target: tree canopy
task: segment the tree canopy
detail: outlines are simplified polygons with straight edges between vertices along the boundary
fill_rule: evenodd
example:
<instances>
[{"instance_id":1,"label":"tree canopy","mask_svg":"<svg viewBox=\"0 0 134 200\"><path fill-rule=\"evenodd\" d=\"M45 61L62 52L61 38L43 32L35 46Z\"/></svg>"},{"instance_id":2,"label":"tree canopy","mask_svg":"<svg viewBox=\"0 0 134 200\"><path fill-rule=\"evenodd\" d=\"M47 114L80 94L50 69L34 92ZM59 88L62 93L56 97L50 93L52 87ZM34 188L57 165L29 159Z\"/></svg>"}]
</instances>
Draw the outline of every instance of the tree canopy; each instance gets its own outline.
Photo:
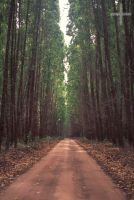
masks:
<instances>
[{"instance_id":1,"label":"tree canopy","mask_svg":"<svg viewBox=\"0 0 134 200\"><path fill-rule=\"evenodd\" d=\"M69 12L69 22L67 26L67 34L73 37L68 48L64 43L64 36L60 28L59 21L60 19L59 0L1 0L0 5L0 147L3 143L7 149L12 145L17 146L18 141L23 141L27 144L29 140L35 140L37 136L41 138L47 135L62 135L65 131L74 136L85 136L92 139L102 140L107 139L116 144L123 145L127 143L134 145L134 56L134 1L112 0L108 1L104 0L69 0L70 7ZM119 24L119 17L110 15L119 11L120 5L122 5L123 13L131 13L131 16L123 16L123 24ZM67 70L65 59L69 64Z\"/></svg>"},{"instance_id":2,"label":"tree canopy","mask_svg":"<svg viewBox=\"0 0 134 200\"><path fill-rule=\"evenodd\" d=\"M63 62L65 53L64 46L64 41L63 34L60 29L59 24L60 15L59 10L59 4L58 0L33 0L35 1L27 0L16 0L6 1L2 0L0 3L1 16L0 21L0 27L1 31L0 35L1 41L0 56L0 87L1 105L0 128L0 143L4 142L7 149L12 143L16 146L18 141L23 141L27 143L29 139L34 141L36 137L43 137L47 135L60 135L62 132L65 116L64 73L64 66Z\"/></svg>"},{"instance_id":3,"label":"tree canopy","mask_svg":"<svg viewBox=\"0 0 134 200\"><path fill-rule=\"evenodd\" d=\"M75 120L71 120L72 124L72 134L88 136L86 137L102 140L107 139L117 144L123 145L126 141L134 145L134 136L133 132L134 128L134 78L133 73L134 61L133 57L134 49L134 19L133 21L134 13L134 5L133 1L117 1L113 0L109 1L101 0L87 0L83 1L77 0L69 0L70 6L68 29L68 35L72 35L72 42L68 50L68 54L70 66L68 86L68 103L70 118L75 118ZM118 17L113 17L111 13L118 13L121 4L123 8L123 13L131 13L131 16L123 17L123 24L119 24ZM73 131L74 127L79 127L76 133Z\"/></svg>"}]
</instances>

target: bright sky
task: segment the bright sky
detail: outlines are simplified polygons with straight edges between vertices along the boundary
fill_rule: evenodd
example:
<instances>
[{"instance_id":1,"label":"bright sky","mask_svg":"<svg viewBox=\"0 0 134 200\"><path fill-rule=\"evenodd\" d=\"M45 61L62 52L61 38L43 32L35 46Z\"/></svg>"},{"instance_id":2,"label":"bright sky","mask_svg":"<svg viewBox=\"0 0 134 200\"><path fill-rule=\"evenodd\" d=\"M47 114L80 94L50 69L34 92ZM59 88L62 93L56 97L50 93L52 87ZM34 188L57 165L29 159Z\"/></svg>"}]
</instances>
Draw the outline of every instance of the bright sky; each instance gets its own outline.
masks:
<instances>
[{"instance_id":1,"label":"bright sky","mask_svg":"<svg viewBox=\"0 0 134 200\"><path fill-rule=\"evenodd\" d=\"M68 23L68 19L69 5L68 0L59 0L60 12L60 19L61 17L60 23L60 27L63 33L64 33L65 42L68 46L69 45L71 38L72 37L67 36L66 33L66 27Z\"/></svg>"}]
</instances>

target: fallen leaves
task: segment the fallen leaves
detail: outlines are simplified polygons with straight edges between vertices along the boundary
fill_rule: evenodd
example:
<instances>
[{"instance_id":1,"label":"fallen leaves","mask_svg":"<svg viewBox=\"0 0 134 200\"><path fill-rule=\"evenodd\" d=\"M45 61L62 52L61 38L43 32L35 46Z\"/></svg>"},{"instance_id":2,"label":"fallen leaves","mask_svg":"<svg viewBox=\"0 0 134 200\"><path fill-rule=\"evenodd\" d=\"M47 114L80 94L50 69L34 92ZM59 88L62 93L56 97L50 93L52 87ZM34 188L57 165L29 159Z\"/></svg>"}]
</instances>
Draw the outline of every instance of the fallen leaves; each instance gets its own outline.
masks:
<instances>
[{"instance_id":1,"label":"fallen leaves","mask_svg":"<svg viewBox=\"0 0 134 200\"><path fill-rule=\"evenodd\" d=\"M106 172L110 175L119 187L125 191L127 195L129 200L134 200L134 151L127 150L122 148L116 147L110 143L108 142L101 142L103 143L97 142L91 142L88 140L80 140L82 139L76 141L95 159L101 166L104 170Z\"/></svg>"},{"instance_id":2,"label":"fallen leaves","mask_svg":"<svg viewBox=\"0 0 134 200\"><path fill-rule=\"evenodd\" d=\"M15 178L22 174L27 170L34 164L42 157L47 154L48 151L57 144L58 140L54 140L49 144L44 142L40 143L39 147L37 148L32 147L28 146L27 147L25 146L17 148L18 149L11 148L8 152L0 154L0 190L4 188L15 180Z\"/></svg>"}]
</instances>

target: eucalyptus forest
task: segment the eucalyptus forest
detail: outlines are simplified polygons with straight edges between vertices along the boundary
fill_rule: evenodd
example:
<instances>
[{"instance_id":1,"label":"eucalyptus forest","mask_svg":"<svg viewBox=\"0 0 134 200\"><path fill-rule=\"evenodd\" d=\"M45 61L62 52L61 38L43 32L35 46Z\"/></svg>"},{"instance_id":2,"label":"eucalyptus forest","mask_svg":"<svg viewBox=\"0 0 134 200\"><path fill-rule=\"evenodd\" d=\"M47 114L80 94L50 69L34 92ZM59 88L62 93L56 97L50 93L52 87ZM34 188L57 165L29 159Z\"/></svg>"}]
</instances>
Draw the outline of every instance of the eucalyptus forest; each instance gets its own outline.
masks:
<instances>
[{"instance_id":1,"label":"eucalyptus forest","mask_svg":"<svg viewBox=\"0 0 134 200\"><path fill-rule=\"evenodd\" d=\"M5 1L0 2L1 15L0 24L0 36L1 40L0 57L0 97L1 104L0 127L0 144L4 141L7 149L11 145L17 146L17 140L22 140L27 143L29 138L42 137L46 135L61 135L66 125L66 132L70 126L70 134L77 136L87 136L85 137L101 140L107 139L117 144L123 145L125 140L134 145L134 93L133 89L134 83L134 61L133 56L134 50L133 46L134 38L134 18L133 20L134 5L132 1L122 1L123 11L128 13L132 13L131 17L124 17L122 26L118 22L118 17L111 17L110 13L116 13L120 2L114 1L88 1L70 0L69 21L67 28L67 34L71 36L72 40L70 45L67 50L64 44L64 38L59 26L60 15L59 10L58 1L48 0L30 1L19 0ZM66 55L69 63L68 78L67 83L64 79L65 66L64 61Z\"/></svg>"},{"instance_id":2,"label":"eucalyptus forest","mask_svg":"<svg viewBox=\"0 0 134 200\"><path fill-rule=\"evenodd\" d=\"M33 142L40 141L47 137L60 139L67 138L86 138L85 140L102 144L106 141L115 147L123 148L128 147L131 149L129 156L133 152L134 142L134 0L68 0L68 22L66 25L66 34L70 39L70 43L66 44L63 32L60 27L60 21L62 17L60 11L59 0L0 0L0 152L9 151L18 148L20 144L29 145ZM128 191L132 190L133 186L130 184ZM75 147L72 141L71 145ZM82 143L78 140L77 143ZM130 179L133 179L133 174Z\"/></svg>"},{"instance_id":3,"label":"eucalyptus forest","mask_svg":"<svg viewBox=\"0 0 134 200\"><path fill-rule=\"evenodd\" d=\"M0 138L1 144L4 139L5 141L6 149L11 145L17 146L17 140L23 140L26 144L29 138L35 139L37 136L42 137L45 135L49 135L58 134L62 129L65 114L64 85L64 67L63 62L65 50L64 48L63 35L58 24L59 20L59 10L57 1L44 1L40 0L34 1L13 1L0 1L1 13L1 22L0 26L1 32L1 46L0 50L1 58L1 120L0 127L1 131Z\"/></svg>"},{"instance_id":4,"label":"eucalyptus forest","mask_svg":"<svg viewBox=\"0 0 134 200\"><path fill-rule=\"evenodd\" d=\"M69 48L68 53L70 66L68 87L68 102L69 110L71 107L71 120L73 132L77 131L82 135L92 138L102 140L106 138L116 144L123 145L124 141L126 140L133 145L134 143L134 88L133 90L134 82L134 61L133 57L134 49L134 5L133 1L122 1L123 11L128 13L132 13L132 17L124 17L122 26L118 22L118 17L111 17L110 13L117 13L118 9L118 5L117 1L94 0L90 1L77 1L70 1L70 11L69 13L70 21L68 25L68 34L73 36L72 43Z\"/></svg>"}]
</instances>

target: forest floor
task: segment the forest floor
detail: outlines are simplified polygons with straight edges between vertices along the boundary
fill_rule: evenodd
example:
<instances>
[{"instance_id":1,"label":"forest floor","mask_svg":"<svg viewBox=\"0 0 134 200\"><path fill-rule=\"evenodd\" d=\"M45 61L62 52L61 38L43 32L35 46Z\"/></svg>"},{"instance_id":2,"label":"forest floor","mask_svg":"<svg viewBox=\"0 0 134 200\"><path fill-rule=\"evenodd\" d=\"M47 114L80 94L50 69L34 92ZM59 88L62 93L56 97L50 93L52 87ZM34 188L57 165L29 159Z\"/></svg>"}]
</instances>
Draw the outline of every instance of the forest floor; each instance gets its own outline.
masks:
<instances>
[{"instance_id":1,"label":"forest floor","mask_svg":"<svg viewBox=\"0 0 134 200\"><path fill-rule=\"evenodd\" d=\"M58 139L52 139L50 142L46 141L45 140L38 143L34 143L31 145L27 146L22 144L18 144L18 146L15 150L15 148L11 148L7 151L0 154L0 191L4 189L5 189L5 187L9 185L13 182L14 182L17 177L24 173L30 168L38 161L50 151L59 141Z\"/></svg>"},{"instance_id":2,"label":"forest floor","mask_svg":"<svg viewBox=\"0 0 134 200\"><path fill-rule=\"evenodd\" d=\"M117 147L112 144L108 142L91 142L85 138L83 139L78 139L76 140L78 144L79 144L87 151L89 155L93 157L106 173L112 177L113 181L117 184L120 189L124 190L127 195L129 200L134 200L134 151Z\"/></svg>"},{"instance_id":3,"label":"forest floor","mask_svg":"<svg viewBox=\"0 0 134 200\"><path fill-rule=\"evenodd\" d=\"M0 193L0 199L5 200L67 200L114 200L126 200L125 194L117 188L117 187L112 181L110 177L106 175L94 159L90 156L87 153L84 149L73 140L69 139L66 139L61 141L45 156L30 169L25 173L19 177L8 187Z\"/></svg>"}]
</instances>

